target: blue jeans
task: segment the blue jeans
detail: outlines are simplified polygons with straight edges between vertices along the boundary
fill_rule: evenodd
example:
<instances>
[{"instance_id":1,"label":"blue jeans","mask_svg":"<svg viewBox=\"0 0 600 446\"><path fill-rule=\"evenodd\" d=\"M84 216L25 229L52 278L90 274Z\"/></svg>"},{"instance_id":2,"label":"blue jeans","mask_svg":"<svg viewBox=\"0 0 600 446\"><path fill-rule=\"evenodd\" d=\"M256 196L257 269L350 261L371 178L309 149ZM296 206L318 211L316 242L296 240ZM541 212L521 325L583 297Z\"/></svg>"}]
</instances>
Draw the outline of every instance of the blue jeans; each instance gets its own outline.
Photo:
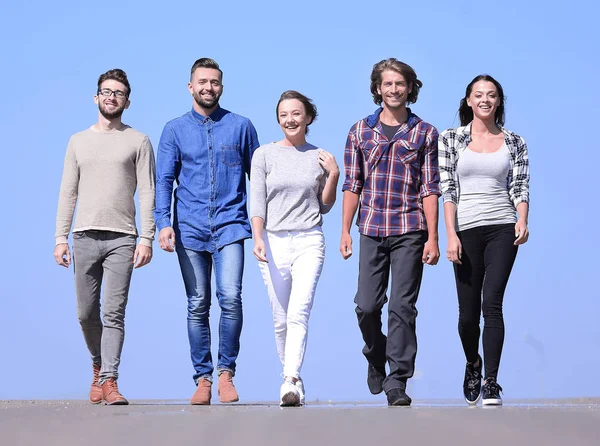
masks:
<instances>
[{"instance_id":1,"label":"blue jeans","mask_svg":"<svg viewBox=\"0 0 600 446\"><path fill-rule=\"evenodd\" d=\"M176 248L188 300L187 324L191 358L195 371L193 378L196 384L201 377L212 381L213 367L211 351L211 337L209 321L209 315L211 303L211 270L214 265L216 284L216 293L221 311L219 326L219 346L217 368L218 372L231 371L235 375L236 361L240 347L239 343L243 320L241 295L244 260L244 248L243 239L228 245L212 253L187 249L180 245Z\"/></svg>"}]
</instances>

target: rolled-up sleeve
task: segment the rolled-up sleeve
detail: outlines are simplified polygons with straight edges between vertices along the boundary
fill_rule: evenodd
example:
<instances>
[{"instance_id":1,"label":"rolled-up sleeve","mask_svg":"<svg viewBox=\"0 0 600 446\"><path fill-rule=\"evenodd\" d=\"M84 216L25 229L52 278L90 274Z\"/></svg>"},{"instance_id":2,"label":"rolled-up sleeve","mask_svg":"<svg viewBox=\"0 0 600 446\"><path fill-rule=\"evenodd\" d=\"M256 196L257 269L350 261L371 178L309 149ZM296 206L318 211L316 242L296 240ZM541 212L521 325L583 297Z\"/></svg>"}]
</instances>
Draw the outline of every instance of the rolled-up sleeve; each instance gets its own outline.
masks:
<instances>
[{"instance_id":1,"label":"rolled-up sleeve","mask_svg":"<svg viewBox=\"0 0 600 446\"><path fill-rule=\"evenodd\" d=\"M353 128L350 132L347 139L344 152L344 164L345 180L341 191L349 191L357 194L361 193L364 183L363 160L362 153Z\"/></svg>"},{"instance_id":2,"label":"rolled-up sleeve","mask_svg":"<svg viewBox=\"0 0 600 446\"><path fill-rule=\"evenodd\" d=\"M421 176L420 197L421 199L431 195L440 196L440 180L438 162L438 132L433 126L426 136L426 143L424 149L422 166L421 167Z\"/></svg>"},{"instance_id":3,"label":"rolled-up sleeve","mask_svg":"<svg viewBox=\"0 0 600 446\"><path fill-rule=\"evenodd\" d=\"M158 231L162 230L163 228L171 226L171 207L173 188L173 184L180 165L179 152L173 131L167 123L162 133L158 147L156 165L156 199L154 217Z\"/></svg>"},{"instance_id":4,"label":"rolled-up sleeve","mask_svg":"<svg viewBox=\"0 0 600 446\"><path fill-rule=\"evenodd\" d=\"M449 130L445 130L439 137L438 148L438 160L441 192L444 203L451 202L457 205L458 201L455 178L455 169L456 149L450 142L455 140L449 136Z\"/></svg>"},{"instance_id":5,"label":"rolled-up sleeve","mask_svg":"<svg viewBox=\"0 0 600 446\"><path fill-rule=\"evenodd\" d=\"M529 203L529 180L530 180L528 152L527 145L522 137L518 137L517 146L517 150L512 171L512 177L509 184L509 195L515 207L522 202Z\"/></svg>"}]
</instances>

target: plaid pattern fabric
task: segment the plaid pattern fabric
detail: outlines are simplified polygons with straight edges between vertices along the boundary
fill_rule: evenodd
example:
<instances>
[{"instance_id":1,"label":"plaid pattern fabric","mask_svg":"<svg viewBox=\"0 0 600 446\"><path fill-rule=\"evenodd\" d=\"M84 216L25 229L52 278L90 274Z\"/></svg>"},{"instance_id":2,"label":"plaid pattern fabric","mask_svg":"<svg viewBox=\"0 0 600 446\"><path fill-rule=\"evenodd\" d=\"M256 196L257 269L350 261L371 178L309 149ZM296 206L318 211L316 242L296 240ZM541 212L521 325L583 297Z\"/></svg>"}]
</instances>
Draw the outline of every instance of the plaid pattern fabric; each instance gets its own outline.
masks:
<instances>
[{"instance_id":1,"label":"plaid pattern fabric","mask_svg":"<svg viewBox=\"0 0 600 446\"><path fill-rule=\"evenodd\" d=\"M408 109L408 121L401 125L392 140L388 140L379 121L379 116L382 110L380 107L375 113L358 122L351 128L347 139L344 156L345 179L342 190L360 194L360 205L357 221L361 235L384 237L399 235L420 230L427 230L427 226L421 200L428 195L440 195L438 164L438 134L436 128L422 120Z\"/></svg>"},{"instance_id":2,"label":"plaid pattern fabric","mask_svg":"<svg viewBox=\"0 0 600 446\"><path fill-rule=\"evenodd\" d=\"M471 122L466 126L449 129L441 133L438 146L440 176L443 201L458 204L460 194L459 183L456 171L459 157L471 141ZM529 203L529 164L527 146L523 138L507 129L502 128L505 141L511 157L511 168L508 173L507 186L509 196L515 207L522 202Z\"/></svg>"}]
</instances>

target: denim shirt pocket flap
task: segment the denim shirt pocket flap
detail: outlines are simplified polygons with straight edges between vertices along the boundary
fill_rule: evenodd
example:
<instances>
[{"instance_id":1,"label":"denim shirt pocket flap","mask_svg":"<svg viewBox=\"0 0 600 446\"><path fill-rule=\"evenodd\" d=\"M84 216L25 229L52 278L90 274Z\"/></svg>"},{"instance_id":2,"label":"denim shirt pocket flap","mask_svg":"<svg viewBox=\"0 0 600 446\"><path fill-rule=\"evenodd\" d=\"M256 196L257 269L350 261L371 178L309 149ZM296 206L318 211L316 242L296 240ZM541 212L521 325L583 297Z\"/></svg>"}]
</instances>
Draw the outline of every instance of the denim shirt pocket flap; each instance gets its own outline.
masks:
<instances>
[{"instance_id":1,"label":"denim shirt pocket flap","mask_svg":"<svg viewBox=\"0 0 600 446\"><path fill-rule=\"evenodd\" d=\"M221 160L225 165L230 166L236 166L241 164L242 160L240 145L236 144L228 145L223 144L221 147Z\"/></svg>"}]
</instances>

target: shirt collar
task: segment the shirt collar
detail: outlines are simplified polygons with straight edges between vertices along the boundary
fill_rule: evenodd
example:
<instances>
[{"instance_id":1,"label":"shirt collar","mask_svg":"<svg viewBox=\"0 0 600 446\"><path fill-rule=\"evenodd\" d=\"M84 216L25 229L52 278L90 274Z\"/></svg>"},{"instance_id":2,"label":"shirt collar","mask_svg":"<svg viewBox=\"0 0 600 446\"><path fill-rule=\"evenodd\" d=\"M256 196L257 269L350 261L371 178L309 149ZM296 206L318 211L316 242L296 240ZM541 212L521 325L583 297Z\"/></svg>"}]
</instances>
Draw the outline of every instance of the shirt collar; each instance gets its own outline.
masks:
<instances>
[{"instance_id":1,"label":"shirt collar","mask_svg":"<svg viewBox=\"0 0 600 446\"><path fill-rule=\"evenodd\" d=\"M218 106L209 116L205 116L199 113L192 107L191 113L193 117L201 123L204 123L210 120L210 121L217 122L225 115L225 110Z\"/></svg>"},{"instance_id":2,"label":"shirt collar","mask_svg":"<svg viewBox=\"0 0 600 446\"><path fill-rule=\"evenodd\" d=\"M375 130L377 128L379 121L379 117L384 108L379 107L373 114L364 119L368 126ZM408 117L406 123L410 129L418 124L422 120L416 114L412 113L411 109L407 107Z\"/></svg>"}]
</instances>

